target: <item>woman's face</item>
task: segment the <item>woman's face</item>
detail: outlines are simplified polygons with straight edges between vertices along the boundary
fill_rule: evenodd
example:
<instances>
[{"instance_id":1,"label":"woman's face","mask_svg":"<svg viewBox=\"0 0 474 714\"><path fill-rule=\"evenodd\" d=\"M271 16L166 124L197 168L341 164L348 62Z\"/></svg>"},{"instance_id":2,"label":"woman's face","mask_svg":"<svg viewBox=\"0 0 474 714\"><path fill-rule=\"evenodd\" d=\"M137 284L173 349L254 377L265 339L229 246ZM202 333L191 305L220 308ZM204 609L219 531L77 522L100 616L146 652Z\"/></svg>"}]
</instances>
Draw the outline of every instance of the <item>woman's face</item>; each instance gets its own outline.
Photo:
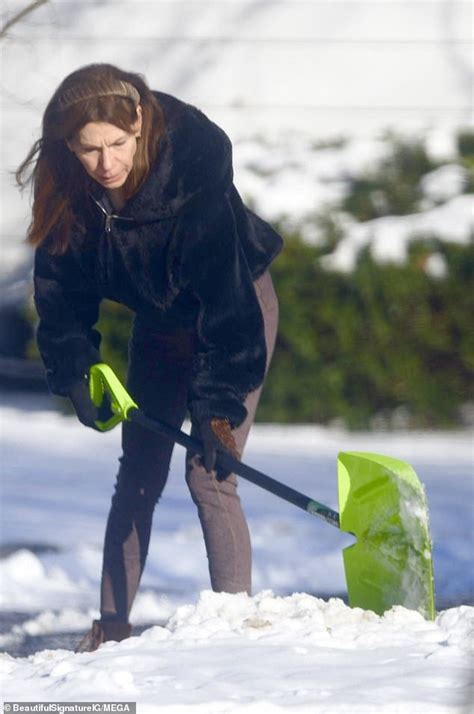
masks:
<instances>
[{"instance_id":1,"label":"woman's face","mask_svg":"<svg viewBox=\"0 0 474 714\"><path fill-rule=\"evenodd\" d=\"M137 138L140 134L141 126L141 112L138 111L140 117L137 124L133 126L129 132L109 123L93 122L87 124L79 130L74 139L67 143L69 149L75 154L87 173L91 177L105 188L110 190L119 188L124 185L133 166L133 162L137 147Z\"/></svg>"}]
</instances>

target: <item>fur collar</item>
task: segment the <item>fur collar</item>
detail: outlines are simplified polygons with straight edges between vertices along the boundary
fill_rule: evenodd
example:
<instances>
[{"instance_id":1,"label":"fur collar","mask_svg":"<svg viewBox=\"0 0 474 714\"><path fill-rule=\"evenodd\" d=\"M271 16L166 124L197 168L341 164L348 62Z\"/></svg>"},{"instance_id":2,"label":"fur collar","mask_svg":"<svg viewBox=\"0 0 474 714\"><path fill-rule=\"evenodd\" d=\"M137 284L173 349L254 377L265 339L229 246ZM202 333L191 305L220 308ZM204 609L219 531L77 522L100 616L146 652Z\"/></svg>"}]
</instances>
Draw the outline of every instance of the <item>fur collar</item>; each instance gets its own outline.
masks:
<instances>
[{"instance_id":1,"label":"fur collar","mask_svg":"<svg viewBox=\"0 0 474 714\"><path fill-rule=\"evenodd\" d=\"M199 194L213 194L228 191L232 183L232 150L230 141L224 132L196 108L164 93L154 92L163 110L165 122L165 132L161 140L157 157L144 183L136 194L131 197L117 215L123 217L131 218L140 223L146 223L175 216L193 198ZM96 201L104 198L105 190L94 181L91 192Z\"/></svg>"}]
</instances>

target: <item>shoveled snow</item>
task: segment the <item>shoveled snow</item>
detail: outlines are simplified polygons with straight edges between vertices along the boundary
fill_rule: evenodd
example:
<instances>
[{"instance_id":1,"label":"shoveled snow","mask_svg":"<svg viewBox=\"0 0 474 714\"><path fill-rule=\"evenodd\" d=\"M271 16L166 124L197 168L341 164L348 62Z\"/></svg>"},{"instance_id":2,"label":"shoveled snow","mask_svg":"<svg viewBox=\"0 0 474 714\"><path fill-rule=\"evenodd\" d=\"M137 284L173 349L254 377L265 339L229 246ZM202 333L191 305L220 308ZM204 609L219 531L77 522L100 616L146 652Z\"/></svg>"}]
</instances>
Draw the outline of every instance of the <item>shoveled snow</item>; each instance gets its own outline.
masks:
<instances>
[{"instance_id":1,"label":"shoveled snow","mask_svg":"<svg viewBox=\"0 0 474 714\"><path fill-rule=\"evenodd\" d=\"M16 699L20 691L22 700L74 701L92 699L102 701L137 701L140 714L160 712L255 713L371 712L432 714L461 711L469 696L469 645L472 634L474 608L459 607L440 614L435 622L428 622L417 613L401 608L394 608L382 617L359 609L350 609L337 599L325 601L303 593L278 598L269 590L255 596L219 594L204 591L196 604L179 607L165 627L155 626L121 643L106 643L97 652L76 655L65 650L39 652L25 659L15 659L3 654L0 661L5 683L3 695L8 700Z\"/></svg>"}]
</instances>

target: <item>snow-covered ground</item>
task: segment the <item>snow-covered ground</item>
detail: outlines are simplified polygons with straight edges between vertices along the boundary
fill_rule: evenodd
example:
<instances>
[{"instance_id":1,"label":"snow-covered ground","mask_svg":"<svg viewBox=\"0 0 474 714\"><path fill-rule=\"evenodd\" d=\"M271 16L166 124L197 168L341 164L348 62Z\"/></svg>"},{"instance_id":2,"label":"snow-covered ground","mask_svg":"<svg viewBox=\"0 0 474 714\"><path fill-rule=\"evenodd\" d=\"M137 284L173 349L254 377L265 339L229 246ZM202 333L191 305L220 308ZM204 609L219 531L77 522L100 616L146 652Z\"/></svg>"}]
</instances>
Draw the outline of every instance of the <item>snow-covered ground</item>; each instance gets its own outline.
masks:
<instances>
[{"instance_id":1,"label":"snow-covered ground","mask_svg":"<svg viewBox=\"0 0 474 714\"><path fill-rule=\"evenodd\" d=\"M426 622L418 613L397 607L380 618L371 612L348 608L339 597L345 594L341 550L352 538L250 484L241 481L240 490L251 529L254 555L254 597L210 593L206 560L197 517L183 479L183 451L176 447L167 488L157 509L148 563L131 618L141 635L119 644L109 642L96 653L76 655L64 648L39 651L25 659L2 654L3 698L42 701L125 700L139 702L139 714L151 712L262 712L382 712L425 713L469 711L473 607L473 460L472 433L353 433L310 426L255 425L244 458L249 463L336 509L336 460L339 450L369 450L401 458L412 464L427 490L434 547L434 569L439 613L435 622ZM0 562L1 606L6 620L13 611L24 615L11 629L4 625L0 642L5 652L18 650L23 639L44 634L85 631L97 611L102 539L120 447L119 430L103 435L84 428L74 419L29 403L23 406L6 399L0 413L2 485L1 500L3 558Z\"/></svg>"},{"instance_id":2,"label":"snow-covered ground","mask_svg":"<svg viewBox=\"0 0 474 714\"><path fill-rule=\"evenodd\" d=\"M39 701L135 701L141 714L201 712L205 714L313 714L317 713L434 714L471 711L469 645L472 634L472 608L462 607L443 612L434 623L424 621L416 612L395 608L382 618L360 610L351 610L336 600L325 602L305 594L281 598L268 591L253 597L203 592L198 603L180 608L164 628L157 626L121 643L106 643L97 652L75 655L65 650L40 652L23 661L3 655L1 662L5 675L4 696L6 700Z\"/></svg>"}]
</instances>

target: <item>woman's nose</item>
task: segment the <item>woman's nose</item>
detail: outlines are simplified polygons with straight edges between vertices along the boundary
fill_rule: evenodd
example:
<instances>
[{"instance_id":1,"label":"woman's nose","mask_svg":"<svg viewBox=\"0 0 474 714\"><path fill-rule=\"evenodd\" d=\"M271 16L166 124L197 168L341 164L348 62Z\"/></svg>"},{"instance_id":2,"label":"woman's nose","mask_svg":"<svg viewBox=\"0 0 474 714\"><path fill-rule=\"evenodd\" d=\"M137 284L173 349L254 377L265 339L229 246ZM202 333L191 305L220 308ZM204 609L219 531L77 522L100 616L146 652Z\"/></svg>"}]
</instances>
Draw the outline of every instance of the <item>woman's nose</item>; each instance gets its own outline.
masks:
<instances>
[{"instance_id":1,"label":"woman's nose","mask_svg":"<svg viewBox=\"0 0 474 714\"><path fill-rule=\"evenodd\" d=\"M101 153L101 163L102 169L106 171L110 169L112 165L112 158L110 153L109 150L104 149Z\"/></svg>"}]
</instances>

